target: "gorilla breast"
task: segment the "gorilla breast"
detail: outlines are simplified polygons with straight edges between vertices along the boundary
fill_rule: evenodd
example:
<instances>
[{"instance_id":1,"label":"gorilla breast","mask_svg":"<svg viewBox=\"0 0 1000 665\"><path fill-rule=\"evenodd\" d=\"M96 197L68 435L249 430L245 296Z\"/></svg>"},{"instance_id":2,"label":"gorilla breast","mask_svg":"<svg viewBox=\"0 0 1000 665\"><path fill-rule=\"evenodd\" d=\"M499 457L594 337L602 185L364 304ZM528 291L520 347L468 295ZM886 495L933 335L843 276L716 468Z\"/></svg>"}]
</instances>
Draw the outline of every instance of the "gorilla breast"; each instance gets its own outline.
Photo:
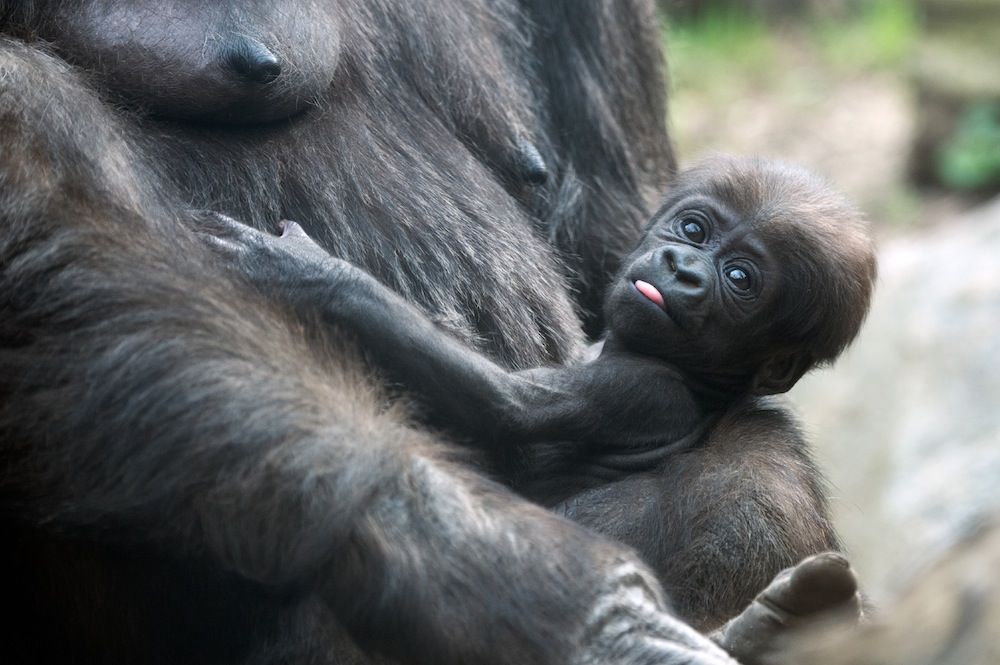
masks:
<instances>
[{"instance_id":1,"label":"gorilla breast","mask_svg":"<svg viewBox=\"0 0 1000 665\"><path fill-rule=\"evenodd\" d=\"M245 124L272 121L294 115L312 104L330 87L338 61L340 38L334 2L275 3L268 0L147 0L80 2L44 1L33 4L36 15L20 17L42 38L55 43L62 56L96 75L97 83L126 102L165 117L208 122ZM55 4L46 11L39 11L38 4ZM49 20L37 23L37 15L47 15Z\"/></svg>"}]
</instances>

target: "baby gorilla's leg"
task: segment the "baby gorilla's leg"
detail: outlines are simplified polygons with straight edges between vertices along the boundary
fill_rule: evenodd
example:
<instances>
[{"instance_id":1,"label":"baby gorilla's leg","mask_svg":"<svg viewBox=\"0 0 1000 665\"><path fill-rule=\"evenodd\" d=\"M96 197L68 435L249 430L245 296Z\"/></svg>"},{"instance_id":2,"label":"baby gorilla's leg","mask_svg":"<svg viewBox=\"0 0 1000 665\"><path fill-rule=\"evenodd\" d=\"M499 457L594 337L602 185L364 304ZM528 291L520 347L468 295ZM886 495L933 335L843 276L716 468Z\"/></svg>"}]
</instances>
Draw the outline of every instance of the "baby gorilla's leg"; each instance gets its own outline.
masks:
<instances>
[{"instance_id":1,"label":"baby gorilla's leg","mask_svg":"<svg viewBox=\"0 0 1000 665\"><path fill-rule=\"evenodd\" d=\"M748 608L710 636L744 665L756 665L771 662L773 656L781 651L790 635L799 628L811 623L821 615L825 617L832 613L856 619L861 619L862 609L855 573L843 556L833 552L826 552L806 558L796 566L782 571L755 599Z\"/></svg>"}]
</instances>

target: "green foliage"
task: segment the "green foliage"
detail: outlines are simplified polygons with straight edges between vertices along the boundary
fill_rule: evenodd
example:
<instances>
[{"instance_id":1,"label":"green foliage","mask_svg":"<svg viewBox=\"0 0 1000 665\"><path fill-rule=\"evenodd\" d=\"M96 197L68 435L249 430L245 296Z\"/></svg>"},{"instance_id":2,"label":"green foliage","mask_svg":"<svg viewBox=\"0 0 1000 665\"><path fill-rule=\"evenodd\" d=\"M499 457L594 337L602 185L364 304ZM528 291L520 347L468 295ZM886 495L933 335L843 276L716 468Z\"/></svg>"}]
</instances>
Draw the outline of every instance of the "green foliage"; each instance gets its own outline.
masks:
<instances>
[{"instance_id":1,"label":"green foliage","mask_svg":"<svg viewBox=\"0 0 1000 665\"><path fill-rule=\"evenodd\" d=\"M738 8L720 6L698 17L669 24L665 29L665 42L671 69L676 87L688 89L701 89L729 83L733 78L764 77L773 69L775 60L774 36L763 19Z\"/></svg>"},{"instance_id":2,"label":"green foliage","mask_svg":"<svg viewBox=\"0 0 1000 665\"><path fill-rule=\"evenodd\" d=\"M662 32L672 81L670 109L674 140L682 161L712 150L782 154L825 169L852 162L852 155L869 149L859 144L840 118L850 112L834 113L831 96L841 105L851 104L850 91L865 94L873 84L892 87L886 99L896 102L895 89L901 89L910 55L920 39L915 0L811 0L789 12L778 11L795 3L733 0L706 0L691 4L697 11L675 11ZM885 187L872 187L853 177L854 195L880 220L908 221L919 217L920 194L905 187L902 181L902 137L892 156L874 161L894 171L876 178ZM861 131L877 131L886 116L877 116ZM856 108L872 110L868 98L859 101ZM808 138L816 130L835 133ZM895 117L895 107L887 110L888 118Z\"/></svg>"},{"instance_id":3,"label":"green foliage","mask_svg":"<svg viewBox=\"0 0 1000 665\"><path fill-rule=\"evenodd\" d=\"M820 64L841 74L849 74L874 69L898 68L904 64L917 38L918 28L913 0L864 0L852 4L852 11L837 12L835 17L806 12L791 18L776 20L737 4L709 5L706 10L694 17L670 21L665 31L665 42L672 72L677 76L676 86L700 89L738 79L751 83L771 81L782 76L782 70L788 66L789 48L819 59Z\"/></svg>"},{"instance_id":4,"label":"green foliage","mask_svg":"<svg viewBox=\"0 0 1000 665\"><path fill-rule=\"evenodd\" d=\"M918 27L914 5L911 1L889 0L868 0L859 4L855 13L839 20L827 19L816 21L811 30L815 37L825 59L831 66L850 71L899 67L904 64L917 38Z\"/></svg>"},{"instance_id":5,"label":"green foliage","mask_svg":"<svg viewBox=\"0 0 1000 665\"><path fill-rule=\"evenodd\" d=\"M940 178L947 185L960 191L976 191L1000 185L1000 103L980 103L969 106L960 116L953 134L942 146L938 156L937 167Z\"/></svg>"}]
</instances>

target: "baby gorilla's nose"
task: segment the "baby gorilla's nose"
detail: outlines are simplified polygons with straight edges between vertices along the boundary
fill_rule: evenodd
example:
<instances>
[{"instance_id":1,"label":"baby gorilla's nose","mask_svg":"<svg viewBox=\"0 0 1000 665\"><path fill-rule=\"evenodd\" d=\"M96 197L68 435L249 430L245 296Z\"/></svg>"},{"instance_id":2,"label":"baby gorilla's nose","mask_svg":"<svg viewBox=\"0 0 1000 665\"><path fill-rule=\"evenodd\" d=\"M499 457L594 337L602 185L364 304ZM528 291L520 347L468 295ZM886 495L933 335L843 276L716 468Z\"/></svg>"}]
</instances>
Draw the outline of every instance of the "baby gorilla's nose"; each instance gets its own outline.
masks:
<instances>
[{"instance_id":1,"label":"baby gorilla's nose","mask_svg":"<svg viewBox=\"0 0 1000 665\"><path fill-rule=\"evenodd\" d=\"M666 247L662 254L662 261L668 273L674 276L678 282L685 286L699 288L705 288L710 282L711 276L705 261L701 257L697 250L683 245Z\"/></svg>"},{"instance_id":2,"label":"baby gorilla's nose","mask_svg":"<svg viewBox=\"0 0 1000 665\"><path fill-rule=\"evenodd\" d=\"M248 82L260 84L264 84L272 82L281 74L282 66L279 58L261 43L254 39L243 36L234 38L229 48L228 61L233 70Z\"/></svg>"}]
</instances>

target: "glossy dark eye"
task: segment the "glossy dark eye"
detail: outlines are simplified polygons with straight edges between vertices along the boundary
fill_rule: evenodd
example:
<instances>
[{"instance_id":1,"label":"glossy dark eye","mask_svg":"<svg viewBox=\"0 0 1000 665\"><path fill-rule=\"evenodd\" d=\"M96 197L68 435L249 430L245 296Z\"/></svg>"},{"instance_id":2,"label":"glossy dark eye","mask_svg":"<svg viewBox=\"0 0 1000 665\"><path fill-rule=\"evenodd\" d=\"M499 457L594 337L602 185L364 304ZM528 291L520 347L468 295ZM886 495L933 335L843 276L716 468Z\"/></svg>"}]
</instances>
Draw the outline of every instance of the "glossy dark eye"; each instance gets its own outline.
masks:
<instances>
[{"instance_id":1,"label":"glossy dark eye","mask_svg":"<svg viewBox=\"0 0 1000 665\"><path fill-rule=\"evenodd\" d=\"M744 269L737 267L727 268L726 275L730 282L739 290L746 291L750 289L751 285L751 279L749 274Z\"/></svg>"},{"instance_id":2,"label":"glossy dark eye","mask_svg":"<svg viewBox=\"0 0 1000 665\"><path fill-rule=\"evenodd\" d=\"M702 243L706 238L706 234L704 226L698 221L692 219L682 220L681 229L686 237L693 242L698 243Z\"/></svg>"}]
</instances>

